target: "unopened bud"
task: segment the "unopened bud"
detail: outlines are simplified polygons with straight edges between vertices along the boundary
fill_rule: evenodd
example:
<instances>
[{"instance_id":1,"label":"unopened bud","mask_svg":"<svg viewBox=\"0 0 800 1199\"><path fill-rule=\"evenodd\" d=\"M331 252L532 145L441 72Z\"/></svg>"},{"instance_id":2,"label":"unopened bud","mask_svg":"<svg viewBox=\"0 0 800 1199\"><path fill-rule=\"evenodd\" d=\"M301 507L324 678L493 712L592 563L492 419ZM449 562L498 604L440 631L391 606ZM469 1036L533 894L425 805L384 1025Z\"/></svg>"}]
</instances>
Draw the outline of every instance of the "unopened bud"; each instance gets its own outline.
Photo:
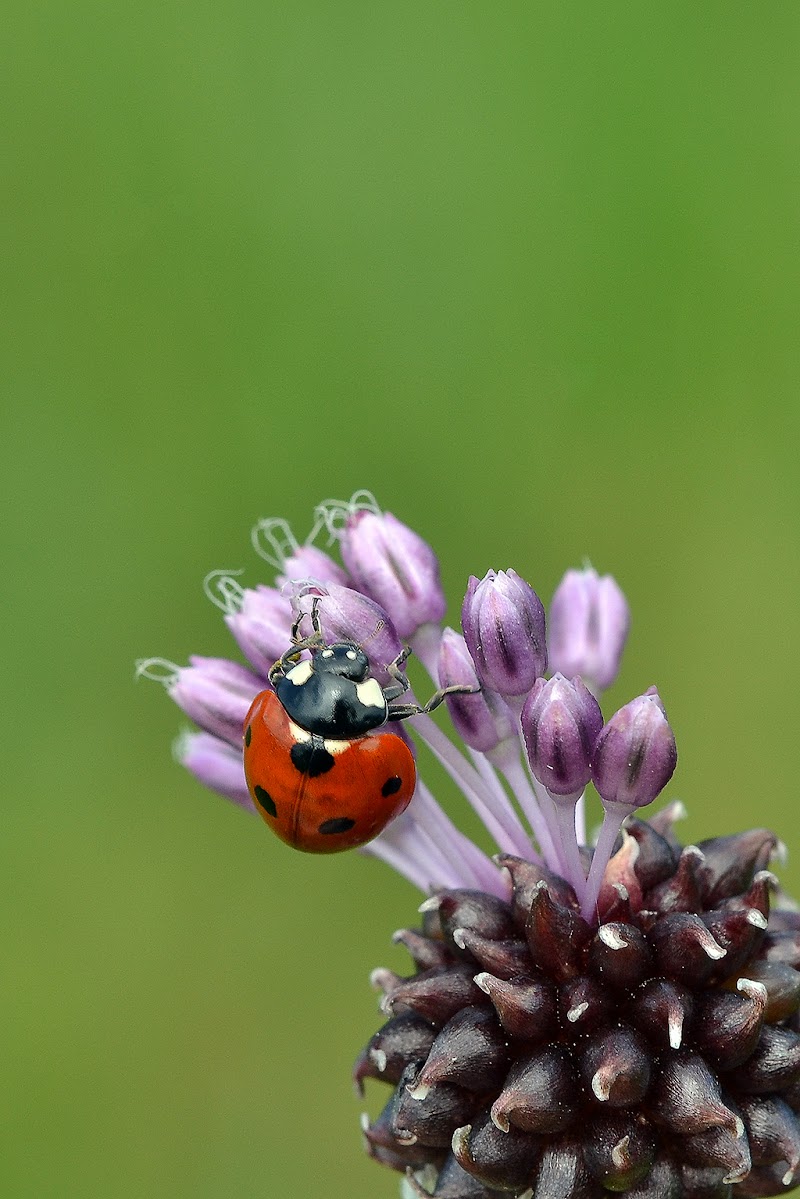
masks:
<instances>
[{"instance_id":1,"label":"unopened bud","mask_svg":"<svg viewBox=\"0 0 800 1199\"><path fill-rule=\"evenodd\" d=\"M607 688L616 679L629 627L630 616L626 600L616 581L609 575L600 577L594 569L568 571L554 594L549 613L549 654L551 669L570 677L578 674L597 691Z\"/></svg>"},{"instance_id":2,"label":"unopened bud","mask_svg":"<svg viewBox=\"0 0 800 1199\"><path fill-rule=\"evenodd\" d=\"M501 742L517 736L513 714L501 696L481 686L474 664L463 637L450 628L445 628L439 647L438 672L440 687L456 685L471 687L475 693L454 694L446 698L447 707L456 730L470 748L487 754Z\"/></svg>"},{"instance_id":3,"label":"unopened bud","mask_svg":"<svg viewBox=\"0 0 800 1199\"><path fill-rule=\"evenodd\" d=\"M346 567L357 587L370 595L388 613L400 636L408 640L422 625L440 622L447 608L441 585L438 560L432 549L417 533L390 514L361 508L349 514L341 538L341 554Z\"/></svg>"},{"instance_id":4,"label":"unopened bud","mask_svg":"<svg viewBox=\"0 0 800 1199\"><path fill-rule=\"evenodd\" d=\"M523 707L520 719L529 761L534 775L553 796L578 797L591 777L591 761L597 739L603 726L603 719L598 703L579 678L569 679L557 673L548 681L538 679Z\"/></svg>"},{"instance_id":5,"label":"unopened bud","mask_svg":"<svg viewBox=\"0 0 800 1199\"><path fill-rule=\"evenodd\" d=\"M636 809L652 802L671 778L677 762L677 751L674 737L656 688L650 688L645 694L633 700L615 713L599 734L592 762L592 778L602 800Z\"/></svg>"},{"instance_id":6,"label":"unopened bud","mask_svg":"<svg viewBox=\"0 0 800 1199\"><path fill-rule=\"evenodd\" d=\"M523 697L547 668L547 657L544 609L534 589L514 571L510 571L490 572L481 580L471 576L462 608L462 626L466 642L480 677L485 685L506 698Z\"/></svg>"}]
</instances>

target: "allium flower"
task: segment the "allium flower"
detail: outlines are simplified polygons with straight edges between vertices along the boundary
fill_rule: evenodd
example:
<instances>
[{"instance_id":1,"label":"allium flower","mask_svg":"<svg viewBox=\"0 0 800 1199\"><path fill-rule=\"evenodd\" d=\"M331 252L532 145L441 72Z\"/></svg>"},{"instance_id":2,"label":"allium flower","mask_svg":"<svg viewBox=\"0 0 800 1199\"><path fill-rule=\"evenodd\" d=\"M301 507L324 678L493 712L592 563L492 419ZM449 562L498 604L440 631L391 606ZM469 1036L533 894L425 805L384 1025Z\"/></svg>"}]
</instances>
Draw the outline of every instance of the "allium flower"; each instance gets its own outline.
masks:
<instances>
[{"instance_id":1,"label":"allium flower","mask_svg":"<svg viewBox=\"0 0 800 1199\"><path fill-rule=\"evenodd\" d=\"M383 968L372 973L386 1020L355 1062L354 1081L378 1080L390 1090L379 1118L362 1122L367 1151L378 1161L405 1174L403 1195L454 1199L594 1199L623 1192L631 1199L740 1199L785 1194L800 1183L800 915L782 896L768 867L779 843L763 828L680 846L673 829L682 807L674 802L646 821L641 814L669 782L677 762L675 739L656 688L650 688L604 721L596 697L617 672L627 623L627 603L613 580L571 573L555 597L557 633L551 640L552 678L547 682L544 613L534 589L513 570L470 580L463 606L463 635L441 628L444 606L436 557L420 537L359 492L349 503L330 501L317 508L315 528L340 541L346 570L310 542L301 546L283 521L259 521L253 541L278 572L273 585L244 589L231 572L214 572L206 583L250 665L198 657L182 668L159 658L140 663L139 673L159 680L200 729L182 736L175 754L203 783L244 807L251 807L242 767L241 724L256 692L269 689L269 667L290 648L293 622L302 638L314 610L327 641L351 642L368 656L373 688L396 680L392 666L406 638L435 686L482 683L482 691L450 696L455 739L423 712L390 727L429 747L483 822L498 851L493 860L454 826L419 776L411 804L362 851L383 859L425 892L419 927L394 934L414 962L407 978ZM585 845L580 795L590 778L600 795L606 817L596 846ZM312 659L295 677L306 678L320 645L303 642Z\"/></svg>"}]
</instances>

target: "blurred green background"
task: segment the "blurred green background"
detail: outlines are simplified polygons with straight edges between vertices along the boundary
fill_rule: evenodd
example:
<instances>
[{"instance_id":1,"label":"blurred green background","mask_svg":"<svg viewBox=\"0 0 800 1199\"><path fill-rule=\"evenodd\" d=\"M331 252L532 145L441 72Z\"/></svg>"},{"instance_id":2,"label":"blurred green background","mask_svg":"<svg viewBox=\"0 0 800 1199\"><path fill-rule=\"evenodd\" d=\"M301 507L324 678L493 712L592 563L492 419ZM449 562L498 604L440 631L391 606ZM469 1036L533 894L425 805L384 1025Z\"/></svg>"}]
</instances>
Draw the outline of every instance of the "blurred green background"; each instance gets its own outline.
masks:
<instances>
[{"instance_id":1,"label":"blurred green background","mask_svg":"<svg viewBox=\"0 0 800 1199\"><path fill-rule=\"evenodd\" d=\"M770 823L793 851L786 881L800 890L800 834L795 816L798 551L798 301L800 297L800 8L795 4L412 4L140 3L132 5L11 3L1 50L4 290L2 443L4 608L3 1056L0 1192L11 1197L199 1199L314 1194L352 1199L396 1195L397 1179L362 1156L349 1065L380 1019L366 978L373 965L404 966L389 934L413 920L419 896L385 868L355 855L320 861L288 851L255 822L204 791L169 758L180 717L157 687L132 681L136 657L229 653L233 646L199 584L210 568L247 566L246 582L264 578L247 536L258 516L286 515L304 535L315 502L366 487L438 547L455 622L467 573L514 565L548 600L563 570L587 557L620 579L635 612L629 653L608 709L658 681L678 737L681 760L671 791L691 809L687 838Z\"/></svg>"}]
</instances>

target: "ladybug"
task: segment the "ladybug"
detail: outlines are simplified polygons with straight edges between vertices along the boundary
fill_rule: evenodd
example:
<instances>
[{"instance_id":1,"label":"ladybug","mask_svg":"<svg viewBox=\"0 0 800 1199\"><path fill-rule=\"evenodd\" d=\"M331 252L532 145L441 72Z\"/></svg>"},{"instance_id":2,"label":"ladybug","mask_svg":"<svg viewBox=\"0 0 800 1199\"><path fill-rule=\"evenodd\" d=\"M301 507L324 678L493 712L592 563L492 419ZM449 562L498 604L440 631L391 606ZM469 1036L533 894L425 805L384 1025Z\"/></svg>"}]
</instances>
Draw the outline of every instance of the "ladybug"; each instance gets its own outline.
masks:
<instances>
[{"instance_id":1,"label":"ladybug","mask_svg":"<svg viewBox=\"0 0 800 1199\"><path fill-rule=\"evenodd\" d=\"M321 631L318 613L319 596L314 598L311 611L312 635L299 638L300 615L291 630L292 645L269 670L270 689L257 694L244 721L244 769L249 792L260 815L278 837L301 852L330 853L358 847L373 839L409 805L415 790L416 772L413 755L404 739L385 728L388 723L431 711L451 692L472 692L471 687L457 685L438 690L424 708L416 704L389 705L410 689L402 668L411 650L406 649L386 668L394 684L383 688L370 671L370 662L362 647L352 642L327 643ZM310 651L310 658L300 658L304 650Z\"/></svg>"}]
</instances>

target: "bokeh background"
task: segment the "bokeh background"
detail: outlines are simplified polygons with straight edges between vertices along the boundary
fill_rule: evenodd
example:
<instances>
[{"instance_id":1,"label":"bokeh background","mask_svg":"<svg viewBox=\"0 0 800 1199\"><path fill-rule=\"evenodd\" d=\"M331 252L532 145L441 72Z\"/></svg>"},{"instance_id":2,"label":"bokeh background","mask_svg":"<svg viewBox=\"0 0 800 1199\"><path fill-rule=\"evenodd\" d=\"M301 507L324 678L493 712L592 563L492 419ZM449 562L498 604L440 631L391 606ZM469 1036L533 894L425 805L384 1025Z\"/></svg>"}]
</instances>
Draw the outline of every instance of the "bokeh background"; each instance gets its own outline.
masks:
<instances>
[{"instance_id":1,"label":"bokeh background","mask_svg":"<svg viewBox=\"0 0 800 1199\"><path fill-rule=\"evenodd\" d=\"M800 831L796 817L798 624L798 301L800 297L800 10L796 3L612 4L318 3L12 2L0 48L3 293L2 381L3 589L3 1046L0 1193L13 1199L209 1199L314 1194L355 1199L396 1195L397 1178L362 1157L349 1065L380 1019L366 978L373 965L404 965L389 934L413 920L419 895L383 867L354 855L319 861L286 850L257 822L200 789L169 757L181 719L157 686L132 681L137 656L230 652L223 622L200 591L208 569L245 566L248 583L265 577L248 536L258 516L286 515L304 536L316 501L365 487L437 545L455 623L467 574L512 565L549 598L563 571L587 557L619 578L635 611L630 650L607 709L658 681L677 733L682 760L670 791L690 807L687 837L773 824L791 849L785 880L800 890Z\"/></svg>"}]
</instances>

